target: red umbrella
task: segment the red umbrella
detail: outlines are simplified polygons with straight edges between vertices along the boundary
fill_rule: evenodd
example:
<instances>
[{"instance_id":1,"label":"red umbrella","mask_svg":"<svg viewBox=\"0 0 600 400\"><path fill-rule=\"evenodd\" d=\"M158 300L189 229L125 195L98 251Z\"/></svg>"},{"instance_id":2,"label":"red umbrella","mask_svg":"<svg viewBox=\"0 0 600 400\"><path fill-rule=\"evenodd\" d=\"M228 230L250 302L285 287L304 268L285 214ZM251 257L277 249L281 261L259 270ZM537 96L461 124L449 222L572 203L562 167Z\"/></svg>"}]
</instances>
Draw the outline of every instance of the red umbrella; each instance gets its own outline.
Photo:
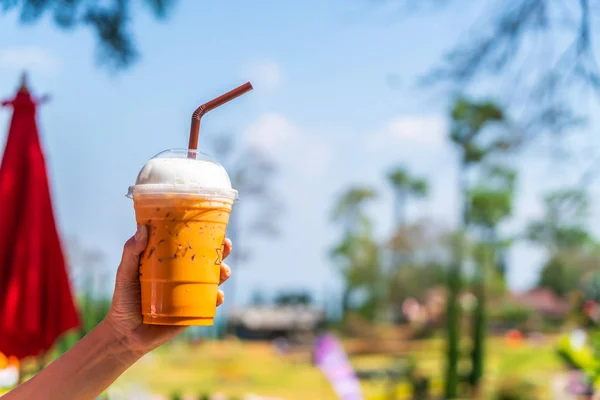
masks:
<instances>
[{"instance_id":1,"label":"red umbrella","mask_svg":"<svg viewBox=\"0 0 600 400\"><path fill-rule=\"evenodd\" d=\"M43 152L40 144L36 122L36 105L40 103L31 97L25 83L25 76L22 85L14 99L3 102L3 106L13 107L13 113L4 154L0 168L0 352L20 359L41 354L50 349L58 337L68 330L79 326L79 317L74 304L62 250L54 218Z\"/></svg>"}]
</instances>

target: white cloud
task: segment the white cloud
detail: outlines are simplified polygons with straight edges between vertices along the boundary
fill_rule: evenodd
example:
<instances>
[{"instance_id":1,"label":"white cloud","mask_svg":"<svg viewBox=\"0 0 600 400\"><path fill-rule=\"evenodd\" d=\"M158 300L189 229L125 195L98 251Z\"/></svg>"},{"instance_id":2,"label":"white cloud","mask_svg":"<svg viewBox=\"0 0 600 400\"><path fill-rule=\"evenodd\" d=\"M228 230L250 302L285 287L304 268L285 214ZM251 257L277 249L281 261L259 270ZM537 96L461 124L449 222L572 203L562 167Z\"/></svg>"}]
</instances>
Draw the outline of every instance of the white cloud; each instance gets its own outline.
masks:
<instances>
[{"instance_id":1,"label":"white cloud","mask_svg":"<svg viewBox=\"0 0 600 400\"><path fill-rule=\"evenodd\" d=\"M308 164L309 169L316 172L322 170L327 167L333 158L333 154L332 147L326 143L317 141L316 143L312 143L306 155L307 159L311 161Z\"/></svg>"},{"instance_id":2,"label":"white cloud","mask_svg":"<svg viewBox=\"0 0 600 400\"><path fill-rule=\"evenodd\" d=\"M283 75L280 65L274 61L265 59L263 60L259 60L252 63L244 70L245 77L250 79L250 80L255 87L261 89L275 89L280 85L283 79Z\"/></svg>"},{"instance_id":3,"label":"white cloud","mask_svg":"<svg viewBox=\"0 0 600 400\"><path fill-rule=\"evenodd\" d=\"M331 162L333 155L332 147L325 141L303 130L280 113L270 112L261 116L253 123L249 127L244 135L249 144L258 147L280 162L297 166L302 166L302 169L308 172L317 172L323 169Z\"/></svg>"},{"instance_id":4,"label":"white cloud","mask_svg":"<svg viewBox=\"0 0 600 400\"><path fill-rule=\"evenodd\" d=\"M0 50L0 67L14 70L34 72L50 75L56 75L60 70L60 62L53 54L42 48L34 46L25 46L23 47L13 47Z\"/></svg>"},{"instance_id":5,"label":"white cloud","mask_svg":"<svg viewBox=\"0 0 600 400\"><path fill-rule=\"evenodd\" d=\"M298 144L302 138L302 134L299 128L294 125L285 117L278 113L268 113L261 116L253 123L249 127L246 134L247 140L252 144L268 152L274 156L279 152L284 151Z\"/></svg>"},{"instance_id":6,"label":"white cloud","mask_svg":"<svg viewBox=\"0 0 600 400\"><path fill-rule=\"evenodd\" d=\"M421 147L436 148L442 147L445 142L448 129L448 123L446 119L438 115L406 115L402 116L398 116L389 121L383 129L368 136L367 139L369 147L383 147L391 143L413 144Z\"/></svg>"}]
</instances>

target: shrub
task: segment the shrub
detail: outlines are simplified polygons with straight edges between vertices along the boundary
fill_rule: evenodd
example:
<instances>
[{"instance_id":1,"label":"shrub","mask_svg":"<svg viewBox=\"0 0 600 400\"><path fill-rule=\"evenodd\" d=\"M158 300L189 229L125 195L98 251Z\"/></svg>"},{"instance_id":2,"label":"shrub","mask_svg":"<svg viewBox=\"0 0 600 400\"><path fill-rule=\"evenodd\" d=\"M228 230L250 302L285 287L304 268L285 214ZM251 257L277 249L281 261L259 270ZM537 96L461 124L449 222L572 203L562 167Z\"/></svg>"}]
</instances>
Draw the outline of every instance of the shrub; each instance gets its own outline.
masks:
<instances>
[{"instance_id":1,"label":"shrub","mask_svg":"<svg viewBox=\"0 0 600 400\"><path fill-rule=\"evenodd\" d=\"M539 400L538 391L536 386L529 382L521 380L518 378L506 378L501 384L492 397L493 400Z\"/></svg>"},{"instance_id":2,"label":"shrub","mask_svg":"<svg viewBox=\"0 0 600 400\"><path fill-rule=\"evenodd\" d=\"M531 310L527 308L509 303L505 303L497 310L492 312L491 318L495 322L501 324L504 329L521 329L529 321L533 314Z\"/></svg>"}]
</instances>

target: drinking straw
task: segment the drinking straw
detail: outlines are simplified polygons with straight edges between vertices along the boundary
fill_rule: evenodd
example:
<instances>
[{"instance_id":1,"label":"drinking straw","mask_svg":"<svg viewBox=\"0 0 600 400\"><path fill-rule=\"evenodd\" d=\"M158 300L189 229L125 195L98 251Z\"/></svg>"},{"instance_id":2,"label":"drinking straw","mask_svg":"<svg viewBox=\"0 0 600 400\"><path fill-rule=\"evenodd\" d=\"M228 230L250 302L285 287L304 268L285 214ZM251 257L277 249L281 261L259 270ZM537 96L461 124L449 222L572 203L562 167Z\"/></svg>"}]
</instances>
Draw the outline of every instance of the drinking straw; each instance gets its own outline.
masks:
<instances>
[{"instance_id":1,"label":"drinking straw","mask_svg":"<svg viewBox=\"0 0 600 400\"><path fill-rule=\"evenodd\" d=\"M197 150L200 127L200 121L203 115L208 112L244 94L253 89L252 84L248 82L210 101L198 107L194 112L192 116L188 150Z\"/></svg>"}]
</instances>

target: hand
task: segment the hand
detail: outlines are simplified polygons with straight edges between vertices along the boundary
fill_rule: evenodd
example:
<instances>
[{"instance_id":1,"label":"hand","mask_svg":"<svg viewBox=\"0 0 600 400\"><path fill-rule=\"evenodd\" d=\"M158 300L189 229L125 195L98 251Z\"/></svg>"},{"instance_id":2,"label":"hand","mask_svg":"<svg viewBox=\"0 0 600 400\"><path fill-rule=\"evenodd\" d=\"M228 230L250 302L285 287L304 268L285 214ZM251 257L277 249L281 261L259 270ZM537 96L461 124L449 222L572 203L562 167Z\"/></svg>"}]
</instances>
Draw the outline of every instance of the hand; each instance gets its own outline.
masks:
<instances>
[{"instance_id":1,"label":"hand","mask_svg":"<svg viewBox=\"0 0 600 400\"><path fill-rule=\"evenodd\" d=\"M186 328L179 326L146 325L142 323L141 302L141 287L139 279L139 257L146 247L148 240L148 232L146 226L140 225L135 235L127 241L124 247L122 259L117 272L115 288L111 308L105 322L119 334L127 338L128 345L132 347L133 351L141 355L148 352L174 338ZM226 264L222 262L220 273L220 285L231 276L231 268ZM223 259L227 257L232 249L232 243L230 239L225 239ZM217 300L217 306L223 303L224 293L219 289Z\"/></svg>"}]
</instances>

